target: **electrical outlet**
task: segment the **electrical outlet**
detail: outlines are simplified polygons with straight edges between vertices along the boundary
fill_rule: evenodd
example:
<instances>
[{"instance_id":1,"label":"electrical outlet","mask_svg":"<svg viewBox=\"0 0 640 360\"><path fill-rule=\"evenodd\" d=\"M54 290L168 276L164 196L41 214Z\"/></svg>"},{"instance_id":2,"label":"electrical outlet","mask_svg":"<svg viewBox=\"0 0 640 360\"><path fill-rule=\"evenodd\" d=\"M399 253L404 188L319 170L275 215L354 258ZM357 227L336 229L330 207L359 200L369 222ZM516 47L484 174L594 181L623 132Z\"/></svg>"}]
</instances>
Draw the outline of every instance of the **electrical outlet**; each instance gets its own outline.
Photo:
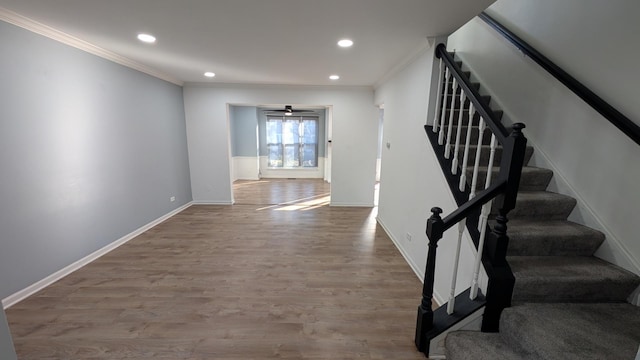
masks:
<instances>
[{"instance_id":1,"label":"electrical outlet","mask_svg":"<svg viewBox=\"0 0 640 360\"><path fill-rule=\"evenodd\" d=\"M408 232L406 234L406 240L409 242L413 241L412 240L412 234Z\"/></svg>"},{"instance_id":2,"label":"electrical outlet","mask_svg":"<svg viewBox=\"0 0 640 360\"><path fill-rule=\"evenodd\" d=\"M174 197L176 196L171 196L170 199L171 202L174 202L176 198Z\"/></svg>"}]
</instances>

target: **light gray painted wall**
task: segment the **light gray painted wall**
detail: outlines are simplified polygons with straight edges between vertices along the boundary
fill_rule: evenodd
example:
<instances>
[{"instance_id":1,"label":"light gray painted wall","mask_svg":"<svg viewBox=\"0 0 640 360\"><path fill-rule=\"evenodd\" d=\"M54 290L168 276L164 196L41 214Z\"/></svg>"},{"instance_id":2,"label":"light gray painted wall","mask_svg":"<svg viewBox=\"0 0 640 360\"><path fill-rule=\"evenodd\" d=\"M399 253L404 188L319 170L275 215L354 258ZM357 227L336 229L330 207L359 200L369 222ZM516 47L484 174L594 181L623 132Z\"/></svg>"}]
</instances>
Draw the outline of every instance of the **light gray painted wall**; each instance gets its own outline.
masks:
<instances>
[{"instance_id":1,"label":"light gray painted wall","mask_svg":"<svg viewBox=\"0 0 640 360\"><path fill-rule=\"evenodd\" d=\"M191 197L182 88L0 21L0 43L3 49L0 59L0 83L3 89L0 99L0 228L2 239L0 243L0 298L4 298L36 282L150 222L191 201ZM176 197L175 203L168 200L172 196Z\"/></svg>"},{"instance_id":2,"label":"light gray painted wall","mask_svg":"<svg viewBox=\"0 0 640 360\"><path fill-rule=\"evenodd\" d=\"M411 64L376 89L375 100L378 105L384 104L383 142L379 200L378 219L419 277L424 279L428 239L425 234L426 219L431 215L430 208L437 206L444 210L444 215L451 213L457 206L435 155L423 129L426 119L434 59L433 48L429 48ZM434 297L441 304L448 293L452 271L452 261L438 260L434 288ZM468 286L473 262L473 247L467 235L462 249L459 274L458 291L462 291ZM446 232L438 247L438 259L453 259L457 240L457 231L451 230ZM407 234L411 234L411 242L407 238ZM390 143L390 148L386 147L386 142Z\"/></svg>"},{"instance_id":3,"label":"light gray painted wall","mask_svg":"<svg viewBox=\"0 0 640 360\"><path fill-rule=\"evenodd\" d=\"M326 133L326 128L325 124L326 118L326 111L323 109L319 110L315 110L315 114L309 114L310 116L314 116L318 117L318 157L324 157L327 141L325 133ZM267 108L257 108L257 112L259 121L259 150L260 156L268 156L268 152L266 140L266 123L267 115L263 110Z\"/></svg>"},{"instance_id":4,"label":"light gray painted wall","mask_svg":"<svg viewBox=\"0 0 640 360\"><path fill-rule=\"evenodd\" d=\"M377 118L377 110L373 104L373 92L370 88L242 85L189 85L184 88L185 107L192 186L194 201L206 203L231 203L231 191L229 155L229 127L227 117L227 104L292 104L333 106L333 136L331 172L332 183L331 196L331 204L335 206L373 206L375 181Z\"/></svg>"},{"instance_id":5,"label":"light gray painted wall","mask_svg":"<svg viewBox=\"0 0 640 360\"><path fill-rule=\"evenodd\" d=\"M526 123L525 135L536 148L532 164L551 168L555 172L549 190L572 195L578 199L578 205L569 219L602 230L608 238L595 255L640 274L640 244L637 240L637 221L640 210L640 192L637 187L640 176L640 148L560 83L522 54L481 20L475 18L451 36L448 45L471 69L486 91L493 95L492 101L505 111L505 122L519 121ZM637 16L640 11L640 2L615 0L610 2L574 0L565 0L561 2L525 0L500 0L486 11L504 23L550 58L638 123L640 118L640 107L634 87L640 80L636 62L640 55L640 43L636 38L640 28Z\"/></svg>"},{"instance_id":6,"label":"light gray painted wall","mask_svg":"<svg viewBox=\"0 0 640 360\"><path fill-rule=\"evenodd\" d=\"M232 156L258 157L257 130L258 121L257 116L256 107L246 106L230 106L230 126L232 149Z\"/></svg>"},{"instance_id":7,"label":"light gray painted wall","mask_svg":"<svg viewBox=\"0 0 640 360\"><path fill-rule=\"evenodd\" d=\"M486 11L536 48L640 126L640 103L637 99L635 84L640 83L640 72L637 67L637 60L640 56L640 43L637 38L640 31L640 23L637 18L640 13L640 2L632 0L610 0L605 2L598 0L574 0L552 1L518 0L499 0Z\"/></svg>"},{"instance_id":8,"label":"light gray painted wall","mask_svg":"<svg viewBox=\"0 0 640 360\"><path fill-rule=\"evenodd\" d=\"M17 360L17 358L14 347L12 342L12 338L7 324L6 318L3 307L0 305L0 359L7 360Z\"/></svg>"}]
</instances>

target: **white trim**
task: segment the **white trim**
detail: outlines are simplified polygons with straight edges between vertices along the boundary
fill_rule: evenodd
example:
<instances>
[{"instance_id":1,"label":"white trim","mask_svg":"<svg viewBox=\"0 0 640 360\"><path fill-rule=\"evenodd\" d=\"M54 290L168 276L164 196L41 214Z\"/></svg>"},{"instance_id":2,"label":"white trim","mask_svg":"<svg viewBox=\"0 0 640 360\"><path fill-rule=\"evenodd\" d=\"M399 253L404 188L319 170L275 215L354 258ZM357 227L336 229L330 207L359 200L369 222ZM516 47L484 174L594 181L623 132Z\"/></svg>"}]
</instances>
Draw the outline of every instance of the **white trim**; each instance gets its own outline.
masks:
<instances>
[{"instance_id":1,"label":"white trim","mask_svg":"<svg viewBox=\"0 0 640 360\"><path fill-rule=\"evenodd\" d=\"M440 359L446 359L445 352L445 340L448 334L452 332L461 330L466 331L473 331L480 332L481 330L482 319L484 314L485 307L482 307L477 310L434 338L430 340L430 344L428 358L433 360Z\"/></svg>"},{"instance_id":2,"label":"white trim","mask_svg":"<svg viewBox=\"0 0 640 360\"><path fill-rule=\"evenodd\" d=\"M574 197L577 201L577 205L569 216L568 220L583 224L584 225L595 228L605 234L606 240L612 248L618 250L619 255L622 255L633 268L628 270L640 275L640 259L635 258L632 253L623 242L619 240L594 210L572 185L550 159L544 151L534 143L536 142L528 136L528 141L534 148L534 166L545 167L553 171L553 175L557 177L554 185L559 185L557 189L553 188L551 190ZM589 219L577 219L572 216L578 208L587 212ZM612 259L603 258L605 260L613 263ZM601 258L598 254L599 248L594 255ZM538 153L541 157L535 157ZM543 164L538 164L538 162L543 162Z\"/></svg>"},{"instance_id":3,"label":"white trim","mask_svg":"<svg viewBox=\"0 0 640 360\"><path fill-rule=\"evenodd\" d=\"M374 202L368 203L349 203L333 202L334 201L330 202L330 206L335 207L367 207L371 208L375 207L373 203Z\"/></svg>"},{"instance_id":4,"label":"white trim","mask_svg":"<svg viewBox=\"0 0 640 360\"><path fill-rule=\"evenodd\" d=\"M194 201L193 200L192 205L232 205L235 203L232 201Z\"/></svg>"},{"instance_id":5,"label":"white trim","mask_svg":"<svg viewBox=\"0 0 640 360\"><path fill-rule=\"evenodd\" d=\"M0 7L0 20L14 25L75 48L141 72L177 85L184 86L183 82L169 75L160 72L147 66L108 50L101 48L90 43L58 30L23 16L7 9Z\"/></svg>"},{"instance_id":6,"label":"white trim","mask_svg":"<svg viewBox=\"0 0 640 360\"><path fill-rule=\"evenodd\" d=\"M400 242L393 236L391 231L385 226L382 220L378 217L375 218L377 222L383 229L387 235L392 241L401 254L414 272L420 281L424 284L424 271L419 268L413 261L402 246L400 246ZM433 297L437 304L442 304L446 303L445 298L441 296L437 292L434 287Z\"/></svg>"},{"instance_id":7,"label":"white trim","mask_svg":"<svg viewBox=\"0 0 640 360\"><path fill-rule=\"evenodd\" d=\"M311 179L324 179L326 157L318 157L318 167L281 168L272 168L268 167L268 156L259 156L260 178L282 178Z\"/></svg>"},{"instance_id":8,"label":"white trim","mask_svg":"<svg viewBox=\"0 0 640 360\"><path fill-rule=\"evenodd\" d=\"M7 309L12 306L30 296L59 280L117 248L150 229L188 208L194 203L190 202L158 218L111 243L75 262L21 290L3 299L2 304L3 308Z\"/></svg>"}]
</instances>

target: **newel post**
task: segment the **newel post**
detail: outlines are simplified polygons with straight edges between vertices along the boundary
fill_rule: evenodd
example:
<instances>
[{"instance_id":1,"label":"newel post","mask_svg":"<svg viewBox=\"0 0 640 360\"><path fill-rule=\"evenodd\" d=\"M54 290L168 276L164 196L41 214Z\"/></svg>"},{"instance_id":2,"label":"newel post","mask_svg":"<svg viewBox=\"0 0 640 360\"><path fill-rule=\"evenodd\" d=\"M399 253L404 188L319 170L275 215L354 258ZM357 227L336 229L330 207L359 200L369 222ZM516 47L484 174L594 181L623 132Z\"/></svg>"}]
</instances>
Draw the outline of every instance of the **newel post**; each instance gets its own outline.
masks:
<instances>
[{"instance_id":1,"label":"newel post","mask_svg":"<svg viewBox=\"0 0 640 360\"><path fill-rule=\"evenodd\" d=\"M422 300L418 310L415 340L415 343L419 351L427 353L429 348L429 341L426 336L428 331L432 329L433 325L433 316L432 303L435 274L435 267L437 243L442 238L444 226L443 220L440 216L442 209L437 207L431 209L432 214L427 223L426 234L429 239L428 251L422 295Z\"/></svg>"},{"instance_id":2,"label":"newel post","mask_svg":"<svg viewBox=\"0 0 640 360\"><path fill-rule=\"evenodd\" d=\"M498 197L495 205L498 210L498 214L495 219L496 224L493 228L491 236L488 237L485 252L490 261L490 265L486 267L489 277L486 298L487 302L482 325L482 331L494 332L498 331L500 315L505 308L510 307L515 281L513 274L506 260L506 256L509 242L507 232L508 212L515 208L517 196L525 154L527 140L521 132L526 126L520 122L513 125L513 130L504 145L503 156L500 168L506 169L505 174L507 182L506 189L502 196Z\"/></svg>"}]
</instances>

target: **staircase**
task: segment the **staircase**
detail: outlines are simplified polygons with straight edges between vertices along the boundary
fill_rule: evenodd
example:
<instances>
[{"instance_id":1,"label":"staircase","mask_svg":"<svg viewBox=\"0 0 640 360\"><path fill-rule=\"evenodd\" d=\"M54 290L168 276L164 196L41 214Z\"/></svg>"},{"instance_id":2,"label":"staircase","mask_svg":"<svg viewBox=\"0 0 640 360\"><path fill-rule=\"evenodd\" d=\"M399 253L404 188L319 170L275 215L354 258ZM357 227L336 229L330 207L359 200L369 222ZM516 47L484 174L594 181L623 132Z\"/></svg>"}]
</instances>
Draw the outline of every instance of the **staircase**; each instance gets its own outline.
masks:
<instances>
[{"instance_id":1,"label":"staircase","mask_svg":"<svg viewBox=\"0 0 640 360\"><path fill-rule=\"evenodd\" d=\"M640 338L640 308L626 303L629 296L640 283L640 278L625 270L592 256L605 239L601 232L566 220L576 204L576 200L569 196L545 191L553 175L551 170L526 165L523 169L515 210L509 213L508 231L509 243L507 260L516 279L511 307L504 310L500 319L500 333L461 331L449 333L445 339L446 357L453 360L472 359L634 359L639 350ZM488 168L479 168L478 183L484 183ZM489 142L482 146L481 158L489 158ZM479 132L477 126L471 131L472 143L477 142ZM527 164L534 150L528 146L525 158ZM496 179L499 169L494 168L492 179ZM468 128L462 127L463 142ZM468 180L474 168L467 168ZM447 103L455 103L454 99L447 99ZM501 155L498 147L495 158ZM479 84L472 84L478 90ZM490 132L484 139L490 139ZM484 101L491 101L487 96Z\"/></svg>"}]
</instances>

